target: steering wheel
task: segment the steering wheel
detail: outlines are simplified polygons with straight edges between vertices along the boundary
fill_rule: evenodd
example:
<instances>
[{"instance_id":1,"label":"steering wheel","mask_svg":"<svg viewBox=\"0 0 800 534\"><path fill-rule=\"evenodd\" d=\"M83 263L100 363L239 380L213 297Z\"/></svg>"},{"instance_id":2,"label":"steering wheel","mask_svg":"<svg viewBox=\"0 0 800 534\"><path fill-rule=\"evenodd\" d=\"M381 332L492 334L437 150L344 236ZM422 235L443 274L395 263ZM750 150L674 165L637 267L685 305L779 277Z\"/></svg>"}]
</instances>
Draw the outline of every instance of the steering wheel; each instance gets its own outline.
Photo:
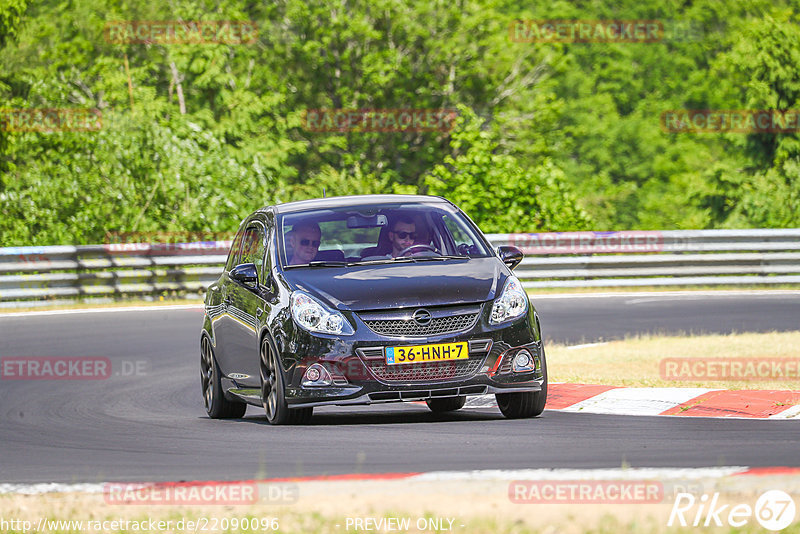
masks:
<instances>
[{"instance_id":1,"label":"steering wheel","mask_svg":"<svg viewBox=\"0 0 800 534\"><path fill-rule=\"evenodd\" d=\"M398 256L402 256L413 249L417 249L428 250L440 255L442 254L434 247L430 245L426 244L414 244L404 249L398 253Z\"/></svg>"}]
</instances>

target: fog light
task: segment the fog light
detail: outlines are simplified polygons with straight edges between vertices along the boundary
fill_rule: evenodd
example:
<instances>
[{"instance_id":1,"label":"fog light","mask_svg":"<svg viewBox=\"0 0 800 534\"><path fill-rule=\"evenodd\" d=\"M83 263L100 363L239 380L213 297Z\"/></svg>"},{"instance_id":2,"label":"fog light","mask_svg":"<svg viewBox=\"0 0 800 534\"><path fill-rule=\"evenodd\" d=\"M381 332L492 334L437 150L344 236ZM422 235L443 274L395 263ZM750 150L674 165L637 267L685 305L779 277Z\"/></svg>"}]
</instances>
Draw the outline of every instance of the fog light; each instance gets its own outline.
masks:
<instances>
[{"instance_id":1,"label":"fog light","mask_svg":"<svg viewBox=\"0 0 800 534\"><path fill-rule=\"evenodd\" d=\"M331 385L333 381L331 376L327 369L323 366L315 363L308 367L304 374L301 385L305 387L310 386L326 386Z\"/></svg>"},{"instance_id":2,"label":"fog light","mask_svg":"<svg viewBox=\"0 0 800 534\"><path fill-rule=\"evenodd\" d=\"M513 365L512 367L514 372L524 372L533 370L532 363L533 365L533 358L530 353L527 349L522 349L518 351L513 360Z\"/></svg>"},{"instance_id":3,"label":"fog light","mask_svg":"<svg viewBox=\"0 0 800 534\"><path fill-rule=\"evenodd\" d=\"M306 373L306 377L309 381L316 382L321 376L321 375L320 371L316 368L311 367L313 368L308 369Z\"/></svg>"}]
</instances>

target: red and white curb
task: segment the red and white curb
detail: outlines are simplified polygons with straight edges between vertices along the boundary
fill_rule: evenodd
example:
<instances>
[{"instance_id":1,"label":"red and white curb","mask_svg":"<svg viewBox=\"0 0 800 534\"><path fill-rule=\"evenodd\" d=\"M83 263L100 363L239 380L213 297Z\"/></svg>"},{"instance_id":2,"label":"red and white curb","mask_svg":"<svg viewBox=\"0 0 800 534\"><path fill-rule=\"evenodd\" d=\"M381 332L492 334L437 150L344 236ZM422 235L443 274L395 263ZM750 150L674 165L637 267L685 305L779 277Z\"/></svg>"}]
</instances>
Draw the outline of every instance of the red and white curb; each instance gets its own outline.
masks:
<instances>
[{"instance_id":1,"label":"red and white curb","mask_svg":"<svg viewBox=\"0 0 800 534\"><path fill-rule=\"evenodd\" d=\"M702 388L632 388L598 385L562 383L550 383L548 387L547 410L602 414L651 416L662 415L697 417L763 419L800 419L800 391L778 390L726 390ZM497 405L494 396L469 397L465 407L495 409Z\"/></svg>"},{"instance_id":2,"label":"red and white curb","mask_svg":"<svg viewBox=\"0 0 800 534\"><path fill-rule=\"evenodd\" d=\"M408 481L417 482L486 481L536 480L540 481L575 480L686 480L717 479L736 476L800 476L800 467L766 467L724 466L722 467L672 468L667 467L651 468L546 469L447 471L355 474L294 477L230 481L187 481L173 484L206 486L207 485L305 483L328 482ZM0 495L7 494L33 495L52 493L107 493L109 485L121 484L120 483L85 483L71 484L49 483L27 484L0 483ZM171 484L170 481L156 484Z\"/></svg>"}]
</instances>

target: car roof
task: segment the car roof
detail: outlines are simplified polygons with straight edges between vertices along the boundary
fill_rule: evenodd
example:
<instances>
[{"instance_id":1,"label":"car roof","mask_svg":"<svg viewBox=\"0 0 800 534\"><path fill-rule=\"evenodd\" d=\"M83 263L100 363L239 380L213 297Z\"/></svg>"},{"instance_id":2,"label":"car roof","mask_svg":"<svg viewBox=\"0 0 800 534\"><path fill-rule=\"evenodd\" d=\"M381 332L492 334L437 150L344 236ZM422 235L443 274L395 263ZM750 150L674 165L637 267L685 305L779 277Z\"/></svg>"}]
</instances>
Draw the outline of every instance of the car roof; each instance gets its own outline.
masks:
<instances>
[{"instance_id":1,"label":"car roof","mask_svg":"<svg viewBox=\"0 0 800 534\"><path fill-rule=\"evenodd\" d=\"M260 211L272 210L279 214L318 209L326 209L346 207L357 207L378 204L405 203L451 203L445 199L437 196L417 195L403 195L383 194L381 195L357 195L321 198L297 201L271 206L267 206Z\"/></svg>"}]
</instances>

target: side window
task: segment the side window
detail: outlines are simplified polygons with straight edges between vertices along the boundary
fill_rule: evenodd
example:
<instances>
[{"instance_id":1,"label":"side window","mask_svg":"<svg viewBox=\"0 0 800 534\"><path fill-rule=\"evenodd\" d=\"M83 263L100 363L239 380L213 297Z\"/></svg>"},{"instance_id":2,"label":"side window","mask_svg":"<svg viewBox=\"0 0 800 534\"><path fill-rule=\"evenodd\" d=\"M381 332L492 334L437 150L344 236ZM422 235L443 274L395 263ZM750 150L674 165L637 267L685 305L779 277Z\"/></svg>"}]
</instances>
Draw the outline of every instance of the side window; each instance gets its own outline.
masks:
<instances>
[{"instance_id":1,"label":"side window","mask_svg":"<svg viewBox=\"0 0 800 534\"><path fill-rule=\"evenodd\" d=\"M260 224L254 224L246 228L242 242L241 261L238 263L253 263L256 267L260 281L263 270L265 247L265 232L263 228Z\"/></svg>"},{"instance_id":2,"label":"side window","mask_svg":"<svg viewBox=\"0 0 800 534\"><path fill-rule=\"evenodd\" d=\"M442 218L447 228L451 234L455 242L458 244L466 243L470 245L474 244L473 240L464 231L450 216L444 215Z\"/></svg>"},{"instance_id":3,"label":"side window","mask_svg":"<svg viewBox=\"0 0 800 534\"><path fill-rule=\"evenodd\" d=\"M449 215L443 215L442 220L446 228L453 240L458 254L472 257L481 255L480 248L478 247L474 238L467 230Z\"/></svg>"},{"instance_id":4,"label":"side window","mask_svg":"<svg viewBox=\"0 0 800 534\"><path fill-rule=\"evenodd\" d=\"M240 251L242 239L244 234L244 230L240 230L235 237L233 241L225 267L225 271L230 271L234 267L240 263L238 260L240 256Z\"/></svg>"},{"instance_id":5,"label":"side window","mask_svg":"<svg viewBox=\"0 0 800 534\"><path fill-rule=\"evenodd\" d=\"M263 256L264 263L263 268L259 273L259 280L262 285L267 286L271 286L267 281L272 269L272 260L270 256L270 249L274 250L272 245L274 237L274 231L269 231L266 236L266 247Z\"/></svg>"}]
</instances>

